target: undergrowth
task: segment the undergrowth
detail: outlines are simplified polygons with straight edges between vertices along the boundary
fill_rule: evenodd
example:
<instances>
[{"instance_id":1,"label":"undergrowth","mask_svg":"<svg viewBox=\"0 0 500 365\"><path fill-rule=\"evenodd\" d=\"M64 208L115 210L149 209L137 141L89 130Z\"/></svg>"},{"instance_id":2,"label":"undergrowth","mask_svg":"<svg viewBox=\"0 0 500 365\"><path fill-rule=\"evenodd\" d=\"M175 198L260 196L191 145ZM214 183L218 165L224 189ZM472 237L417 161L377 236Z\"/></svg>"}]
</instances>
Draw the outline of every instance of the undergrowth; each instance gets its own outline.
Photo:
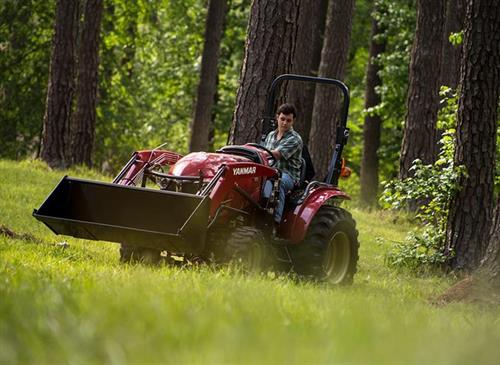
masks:
<instances>
[{"instance_id":1,"label":"undergrowth","mask_svg":"<svg viewBox=\"0 0 500 365\"><path fill-rule=\"evenodd\" d=\"M409 269L418 272L424 272L430 270L438 270L452 257L453 252L446 247L446 229L449 205L454 195L458 190L458 178L466 172L463 167L454 165L455 134L457 102L457 96L448 88L442 87L441 92L443 106L439 114L437 128L441 132L439 156L436 162L428 165L423 164L421 160L415 160L410 170L412 176L402 180L394 180L386 183L381 199L383 206L397 210L414 209L416 206L416 218L421 226L409 232L404 241L396 243L387 256L387 262L390 266Z\"/></svg>"}]
</instances>

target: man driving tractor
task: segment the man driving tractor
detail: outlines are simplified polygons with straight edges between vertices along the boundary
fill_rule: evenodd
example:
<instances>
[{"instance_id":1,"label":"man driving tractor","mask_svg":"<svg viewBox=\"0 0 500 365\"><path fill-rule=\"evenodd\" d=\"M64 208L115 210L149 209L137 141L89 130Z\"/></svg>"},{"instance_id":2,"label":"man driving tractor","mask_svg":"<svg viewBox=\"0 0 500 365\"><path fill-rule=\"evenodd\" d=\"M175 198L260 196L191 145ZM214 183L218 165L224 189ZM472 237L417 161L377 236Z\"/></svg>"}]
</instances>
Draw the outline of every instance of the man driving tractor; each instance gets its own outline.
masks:
<instances>
[{"instance_id":1,"label":"man driving tractor","mask_svg":"<svg viewBox=\"0 0 500 365\"><path fill-rule=\"evenodd\" d=\"M272 154L277 162L274 167L277 167L281 172L281 181L279 189L279 197L277 206L274 215L274 219L277 224L281 223L282 216L285 202L285 195L299 182L300 178L302 160L301 156L302 152L303 144L301 137L293 128L293 124L296 117L296 109L294 105L290 103L285 103L279 107L276 114L277 118L277 128L268 134L263 144ZM268 197L271 195L272 185L269 181L264 188L264 196Z\"/></svg>"},{"instance_id":2,"label":"man driving tractor","mask_svg":"<svg viewBox=\"0 0 500 365\"><path fill-rule=\"evenodd\" d=\"M111 183L74 178L65 176L33 215L56 233L86 239L116 242L120 244L120 261L125 262L143 262L158 263L173 257L222 264L233 262L241 263L249 272L273 269L288 271L292 270L299 276L336 284L351 284L357 269L359 243L355 222L350 213L339 205L350 196L338 188L338 178L343 175L342 152L350 131L346 126L349 102L349 89L340 80L289 74L277 76L270 85L262 125L263 144L227 145L214 152L195 152L184 156L176 152L160 149L136 151ZM327 84L337 87L344 94L340 118L326 179L313 179L314 171L305 146L293 126L297 113L293 104L282 104L275 114L273 109L279 87L284 80ZM295 188L299 188L287 203L285 208L285 194ZM272 208L275 223L270 233L269 214ZM275 118L277 122L273 131L272 122Z\"/></svg>"}]
</instances>

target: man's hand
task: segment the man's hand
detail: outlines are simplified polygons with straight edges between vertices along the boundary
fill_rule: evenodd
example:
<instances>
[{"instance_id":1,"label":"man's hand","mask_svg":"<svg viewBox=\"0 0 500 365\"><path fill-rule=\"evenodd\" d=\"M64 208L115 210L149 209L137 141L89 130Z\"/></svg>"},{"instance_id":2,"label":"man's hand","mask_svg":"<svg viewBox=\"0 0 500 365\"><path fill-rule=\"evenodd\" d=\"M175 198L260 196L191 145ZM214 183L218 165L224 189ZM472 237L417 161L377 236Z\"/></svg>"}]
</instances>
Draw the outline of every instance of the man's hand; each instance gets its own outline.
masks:
<instances>
[{"instance_id":1,"label":"man's hand","mask_svg":"<svg viewBox=\"0 0 500 365\"><path fill-rule=\"evenodd\" d=\"M271 150L271 152L273 156L276 160L280 160L281 158L281 152L280 154L279 150L275 149L276 150Z\"/></svg>"}]
</instances>

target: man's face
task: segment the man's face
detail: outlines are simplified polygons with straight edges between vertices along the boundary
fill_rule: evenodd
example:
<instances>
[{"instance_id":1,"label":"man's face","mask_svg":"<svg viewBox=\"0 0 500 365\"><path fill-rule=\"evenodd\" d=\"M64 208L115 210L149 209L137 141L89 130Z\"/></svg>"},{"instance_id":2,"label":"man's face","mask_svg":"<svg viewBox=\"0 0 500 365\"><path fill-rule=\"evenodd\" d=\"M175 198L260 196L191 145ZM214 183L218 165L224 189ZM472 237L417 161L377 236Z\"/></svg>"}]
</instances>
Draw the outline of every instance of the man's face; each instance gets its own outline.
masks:
<instances>
[{"instance_id":1,"label":"man's face","mask_svg":"<svg viewBox=\"0 0 500 365\"><path fill-rule=\"evenodd\" d=\"M280 113L277 118L278 127L279 131L284 132L288 131L293 125L294 119L294 118L293 114L286 114Z\"/></svg>"}]
</instances>

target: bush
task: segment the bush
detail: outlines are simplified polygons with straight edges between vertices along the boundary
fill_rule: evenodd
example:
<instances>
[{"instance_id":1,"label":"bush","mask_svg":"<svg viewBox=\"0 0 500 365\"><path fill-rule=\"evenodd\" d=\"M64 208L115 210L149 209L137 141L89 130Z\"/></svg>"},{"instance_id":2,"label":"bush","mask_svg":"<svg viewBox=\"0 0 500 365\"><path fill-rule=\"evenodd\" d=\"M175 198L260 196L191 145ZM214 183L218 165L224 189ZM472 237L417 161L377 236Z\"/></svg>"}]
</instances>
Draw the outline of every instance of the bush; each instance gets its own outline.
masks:
<instances>
[{"instance_id":1,"label":"bush","mask_svg":"<svg viewBox=\"0 0 500 365\"><path fill-rule=\"evenodd\" d=\"M465 172L463 166L454 166L455 133L457 102L457 96L448 88L442 87L441 92L443 107L440 111L437 128L442 131L439 156L434 164L425 165L419 160L415 160L410 170L413 171L413 176L402 180L394 180L385 184L384 191L381 198L382 205L387 208L398 209L408 209L417 204L416 217L421 224L421 228L410 232L404 242L396 244L387 256L387 264L394 267L404 267L417 271L439 266L448 260L452 254L446 250L445 243L449 203L458 189L457 179Z\"/></svg>"}]
</instances>

